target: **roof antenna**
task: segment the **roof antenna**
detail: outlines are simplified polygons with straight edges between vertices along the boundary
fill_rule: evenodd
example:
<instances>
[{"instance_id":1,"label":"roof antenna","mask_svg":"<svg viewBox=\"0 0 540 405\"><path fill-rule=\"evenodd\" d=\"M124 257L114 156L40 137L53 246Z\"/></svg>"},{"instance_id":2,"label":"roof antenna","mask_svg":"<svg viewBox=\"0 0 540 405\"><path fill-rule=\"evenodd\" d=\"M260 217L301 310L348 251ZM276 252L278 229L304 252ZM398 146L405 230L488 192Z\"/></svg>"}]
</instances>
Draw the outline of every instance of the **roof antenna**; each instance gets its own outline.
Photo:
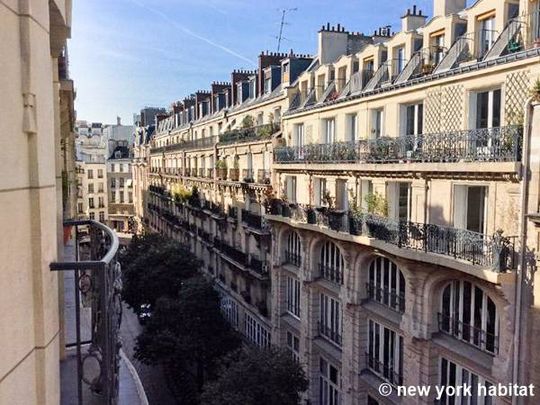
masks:
<instances>
[{"instance_id":1,"label":"roof antenna","mask_svg":"<svg viewBox=\"0 0 540 405\"><path fill-rule=\"evenodd\" d=\"M293 11L297 11L299 9L297 8L290 8L288 9L278 9L278 11L281 11L282 15L281 19L279 35L277 38L278 40L277 51L279 54L281 45L282 40L287 39L283 37L283 32L284 26L289 24L285 21L286 14Z\"/></svg>"}]
</instances>

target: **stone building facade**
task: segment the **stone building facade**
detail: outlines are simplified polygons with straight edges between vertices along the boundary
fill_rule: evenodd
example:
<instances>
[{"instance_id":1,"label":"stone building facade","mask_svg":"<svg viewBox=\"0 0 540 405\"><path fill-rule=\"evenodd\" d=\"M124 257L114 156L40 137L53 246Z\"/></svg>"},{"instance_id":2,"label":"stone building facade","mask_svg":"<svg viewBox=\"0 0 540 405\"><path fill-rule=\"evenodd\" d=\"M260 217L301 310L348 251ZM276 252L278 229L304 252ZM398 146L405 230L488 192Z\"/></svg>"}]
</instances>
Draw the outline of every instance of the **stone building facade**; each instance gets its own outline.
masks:
<instances>
[{"instance_id":1,"label":"stone building facade","mask_svg":"<svg viewBox=\"0 0 540 405\"><path fill-rule=\"evenodd\" d=\"M214 83L210 92L200 92L174 105L168 115L158 116L156 133L140 149L149 174L145 177L148 193L138 212L150 228L189 244L223 293L223 311L246 339L260 346L274 344L289 348L293 356L304 366L311 382L305 400L318 405L357 404L434 403L435 390L423 397L398 397L398 386L540 384L540 366L533 339L539 328L534 253L538 248L539 165L537 160L540 112L529 97L540 72L539 1L480 0L469 6L461 0L434 0L435 16L429 19L413 6L402 17L402 31L393 34L385 27L368 36L325 25L320 29L316 56L262 55L256 72L234 72L229 83ZM477 403L512 403L511 397L479 398ZM378 388L386 382L394 389L390 396L382 396ZM442 398L440 404L453 403L450 398ZM522 403L536 403L533 396Z\"/></svg>"},{"instance_id":2,"label":"stone building facade","mask_svg":"<svg viewBox=\"0 0 540 405\"><path fill-rule=\"evenodd\" d=\"M0 404L33 404L54 405L60 403L60 360L64 353L63 320L60 309L62 287L58 274L49 270L49 263L63 259L63 218L73 218L76 208L76 192L74 114L73 102L75 95L72 82L69 77L66 41L70 34L71 20L71 0L20 0L0 3L0 31L2 39L2 56L0 82L3 96L1 106L3 118L0 124L0 154L1 158L0 205L3 209L0 221L5 232L0 249L0 308Z\"/></svg>"}]
</instances>

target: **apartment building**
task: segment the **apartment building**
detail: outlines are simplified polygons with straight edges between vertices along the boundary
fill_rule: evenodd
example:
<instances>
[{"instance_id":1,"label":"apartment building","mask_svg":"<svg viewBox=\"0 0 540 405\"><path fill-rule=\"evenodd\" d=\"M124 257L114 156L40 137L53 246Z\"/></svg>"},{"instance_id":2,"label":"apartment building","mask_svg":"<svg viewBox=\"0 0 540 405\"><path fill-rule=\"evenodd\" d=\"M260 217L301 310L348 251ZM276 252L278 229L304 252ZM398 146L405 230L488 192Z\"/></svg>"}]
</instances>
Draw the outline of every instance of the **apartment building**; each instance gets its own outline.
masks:
<instances>
[{"instance_id":1,"label":"apartment building","mask_svg":"<svg viewBox=\"0 0 540 405\"><path fill-rule=\"evenodd\" d=\"M2 48L2 70L0 85L3 94L0 144L1 172L0 188L1 224L5 231L0 250L1 263L0 270L0 404L32 404L55 405L60 403L60 362L64 345L60 306L61 284L57 273L51 272L49 264L62 258L64 253L62 218L71 218L75 211L74 128L74 88L69 76L66 40L70 35L71 19L71 1L22 0L17 2L1 2L0 9Z\"/></svg>"},{"instance_id":2,"label":"apartment building","mask_svg":"<svg viewBox=\"0 0 540 405\"><path fill-rule=\"evenodd\" d=\"M99 161L88 162L80 161L76 161L77 183L77 218L82 219L89 219L98 221L104 223L108 220L108 188L107 165L105 159Z\"/></svg>"},{"instance_id":3,"label":"apartment building","mask_svg":"<svg viewBox=\"0 0 540 405\"><path fill-rule=\"evenodd\" d=\"M120 232L128 232L130 228L130 221L134 214L133 195L132 168L132 160L131 151L127 142L122 142L115 147L107 161L108 195L108 222L112 228Z\"/></svg>"},{"instance_id":4,"label":"apartment building","mask_svg":"<svg viewBox=\"0 0 540 405\"><path fill-rule=\"evenodd\" d=\"M146 201L144 215L150 229L163 232L191 246L192 251L200 257L208 274L214 277L223 297L223 307L233 326L243 333L247 340L260 346L269 345L271 341L269 265L270 261L270 230L263 217L265 196L271 189L270 167L272 158L271 151L281 129L280 125L282 112L288 109L288 87L302 71L310 66L312 58L305 55L283 54L264 52L259 55L259 68L253 71L237 70L232 72L230 82L213 82L209 91L199 91L172 106L170 114L157 116L157 127L147 150L149 196ZM143 153L136 147L135 158ZM135 175L136 182L140 177Z\"/></svg>"},{"instance_id":5,"label":"apartment building","mask_svg":"<svg viewBox=\"0 0 540 405\"><path fill-rule=\"evenodd\" d=\"M324 25L318 33L318 53L311 58L279 55L267 65L261 55L256 72L234 72L229 83L214 83L210 92L199 92L172 107L168 115L158 116L156 133L147 141L145 160L149 166L147 201L138 208L150 228L189 244L223 293L223 308L231 323L252 343L262 346L272 343L288 348L308 372L310 387L305 399L316 405L356 404L433 403L435 392L423 397L380 396L379 386L455 385L540 384L540 365L533 338L539 329L534 253L538 248L539 165L537 161L540 112L529 97L540 72L539 1L480 0L467 7L465 0L434 0L434 16L429 18L413 5L404 12L400 33L383 26L370 36L348 31L342 26ZM511 397L475 398L476 403L512 403ZM454 399L442 398L440 404L454 403ZM535 403L535 398L522 398L524 403Z\"/></svg>"}]
</instances>

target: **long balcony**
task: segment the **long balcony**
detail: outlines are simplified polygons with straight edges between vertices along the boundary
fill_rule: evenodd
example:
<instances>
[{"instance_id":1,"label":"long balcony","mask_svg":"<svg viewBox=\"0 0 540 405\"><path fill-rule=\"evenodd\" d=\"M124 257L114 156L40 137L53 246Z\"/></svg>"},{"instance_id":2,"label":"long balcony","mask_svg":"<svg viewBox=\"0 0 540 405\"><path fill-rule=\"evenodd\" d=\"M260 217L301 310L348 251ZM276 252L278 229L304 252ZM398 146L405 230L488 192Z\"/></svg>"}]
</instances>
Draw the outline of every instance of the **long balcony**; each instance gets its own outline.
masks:
<instances>
[{"instance_id":1,"label":"long balcony","mask_svg":"<svg viewBox=\"0 0 540 405\"><path fill-rule=\"evenodd\" d=\"M244 142L251 142L270 139L272 135L279 131L280 127L279 124L271 123L267 124L248 128L243 128L230 131L224 133L219 136L219 144L223 145Z\"/></svg>"},{"instance_id":2,"label":"long balcony","mask_svg":"<svg viewBox=\"0 0 540 405\"><path fill-rule=\"evenodd\" d=\"M522 126L507 126L494 128L454 131L442 133L417 135L410 135L393 138L382 138L371 140L361 140L357 142L339 142L328 144L312 144L301 146L283 147L274 149L274 161L281 164L300 163L389 163L406 162L434 162L432 163L473 161L488 162L506 162L519 161L521 157L522 137Z\"/></svg>"},{"instance_id":3,"label":"long balcony","mask_svg":"<svg viewBox=\"0 0 540 405\"><path fill-rule=\"evenodd\" d=\"M121 274L117 256L119 241L115 233L108 227L98 222L90 220L68 221L64 223L64 234L74 236L73 249L67 250L69 256L73 257L74 261L50 263L50 270L68 272L63 276L66 281L70 280L73 284L66 284L66 301L72 292L74 302L66 308L66 321L67 343L75 349L74 362L67 358L61 368L62 384L72 382L77 386L72 389L65 387L61 391L77 393L75 398L62 398L68 403L95 403L96 396L100 398L99 404L118 404L119 375L118 370L121 365L119 351L120 346L119 333L122 312L121 297Z\"/></svg>"},{"instance_id":4,"label":"long balcony","mask_svg":"<svg viewBox=\"0 0 540 405\"><path fill-rule=\"evenodd\" d=\"M266 221L262 216L248 211L243 209L242 212L242 222L251 228L255 229L259 231L269 231L268 223Z\"/></svg>"},{"instance_id":5,"label":"long balcony","mask_svg":"<svg viewBox=\"0 0 540 405\"><path fill-rule=\"evenodd\" d=\"M374 215L324 209L315 209L298 205L291 207L286 204L272 204L271 215L284 217L299 223L309 224L341 233L357 236L363 236L376 239L401 248L420 252L436 254L463 261L469 264L494 271L498 273L515 269L516 261L516 237L503 236L502 232L496 232L493 236L467 230L433 224L418 223L404 220L395 220Z\"/></svg>"},{"instance_id":6,"label":"long balcony","mask_svg":"<svg viewBox=\"0 0 540 405\"><path fill-rule=\"evenodd\" d=\"M216 136L207 137L188 141L181 141L178 143L168 145L160 147L154 147L149 151L153 154L160 153L172 152L180 150L199 149L213 147L218 141L218 137Z\"/></svg>"}]
</instances>

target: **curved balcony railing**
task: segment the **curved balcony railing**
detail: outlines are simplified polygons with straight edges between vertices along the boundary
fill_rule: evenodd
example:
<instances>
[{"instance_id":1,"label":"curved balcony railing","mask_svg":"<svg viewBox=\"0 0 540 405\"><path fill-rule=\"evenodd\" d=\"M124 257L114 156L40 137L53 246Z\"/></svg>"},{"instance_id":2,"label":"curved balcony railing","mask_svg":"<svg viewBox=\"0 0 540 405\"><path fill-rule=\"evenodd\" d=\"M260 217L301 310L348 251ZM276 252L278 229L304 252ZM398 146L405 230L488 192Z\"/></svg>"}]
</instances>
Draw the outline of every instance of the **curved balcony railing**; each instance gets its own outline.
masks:
<instances>
[{"instance_id":1,"label":"curved balcony railing","mask_svg":"<svg viewBox=\"0 0 540 405\"><path fill-rule=\"evenodd\" d=\"M302 146L282 147L274 149L274 162L279 163L385 163L408 162L442 162L487 161L495 162L516 161L521 160L522 136L522 126L507 126L503 127L456 131L430 134L410 135L393 138L388 137L371 140L361 140L357 142L339 142L328 144L311 144Z\"/></svg>"},{"instance_id":2,"label":"curved balcony railing","mask_svg":"<svg viewBox=\"0 0 540 405\"><path fill-rule=\"evenodd\" d=\"M115 233L105 225L92 220L81 220L77 221L65 221L64 226L64 233L66 237L74 234L74 261L66 262L56 262L49 264L52 271L74 271L75 324L77 369L77 385L78 403L82 404L87 395L83 395L83 382L94 393L99 394L103 399L102 403L109 405L116 404L118 399L118 390L119 350L120 346L119 333L122 314L120 265L117 260L119 241ZM85 328L86 322L82 321L81 300L92 312L88 320L90 325ZM91 339L90 345L83 348L81 335L90 333ZM99 368L97 373L90 375L91 364L97 364Z\"/></svg>"},{"instance_id":3,"label":"curved balcony railing","mask_svg":"<svg viewBox=\"0 0 540 405\"><path fill-rule=\"evenodd\" d=\"M365 213L358 213L320 208L316 209L296 204L279 204L274 201L271 206L270 213L292 219L297 222L310 224L353 235L361 235L377 239L402 248L438 254L467 262L496 272L500 272L514 269L516 264L515 253L516 238L503 236L502 231L498 231L493 236L467 230L433 224L427 224L401 220L396 220Z\"/></svg>"}]
</instances>

